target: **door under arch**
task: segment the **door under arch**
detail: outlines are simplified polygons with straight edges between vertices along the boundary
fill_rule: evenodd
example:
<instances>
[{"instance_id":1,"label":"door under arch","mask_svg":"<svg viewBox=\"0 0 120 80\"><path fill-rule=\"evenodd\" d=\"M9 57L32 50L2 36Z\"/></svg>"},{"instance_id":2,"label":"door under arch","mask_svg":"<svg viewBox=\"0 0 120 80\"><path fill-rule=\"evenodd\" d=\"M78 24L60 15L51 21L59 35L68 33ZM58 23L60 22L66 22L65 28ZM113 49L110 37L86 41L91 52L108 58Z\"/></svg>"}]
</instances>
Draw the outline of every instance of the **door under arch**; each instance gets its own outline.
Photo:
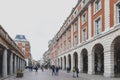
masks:
<instances>
[{"instance_id":1,"label":"door under arch","mask_svg":"<svg viewBox=\"0 0 120 80\"><path fill-rule=\"evenodd\" d=\"M94 64L94 68L95 66L94 70L95 68L95 74L103 75L104 71L104 50L102 45L100 44L96 44L94 47L94 61L95 59Z\"/></svg>"},{"instance_id":2,"label":"door under arch","mask_svg":"<svg viewBox=\"0 0 120 80\"><path fill-rule=\"evenodd\" d=\"M113 46L114 52L114 69L115 77L120 77L120 36L118 37L114 40L114 46L113 44L114 48Z\"/></svg>"},{"instance_id":3,"label":"door under arch","mask_svg":"<svg viewBox=\"0 0 120 80\"><path fill-rule=\"evenodd\" d=\"M82 57L83 69L83 73L87 73L88 71L88 53L86 49L83 49L82 52Z\"/></svg>"}]
</instances>

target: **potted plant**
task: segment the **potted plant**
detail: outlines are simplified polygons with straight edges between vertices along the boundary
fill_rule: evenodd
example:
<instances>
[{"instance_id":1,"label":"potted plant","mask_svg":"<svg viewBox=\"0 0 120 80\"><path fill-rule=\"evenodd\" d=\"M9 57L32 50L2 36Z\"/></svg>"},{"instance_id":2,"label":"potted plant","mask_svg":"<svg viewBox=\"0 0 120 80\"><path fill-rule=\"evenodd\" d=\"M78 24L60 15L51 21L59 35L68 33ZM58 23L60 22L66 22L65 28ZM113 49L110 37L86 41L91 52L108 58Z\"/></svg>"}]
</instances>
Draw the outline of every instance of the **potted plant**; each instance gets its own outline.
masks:
<instances>
[{"instance_id":1,"label":"potted plant","mask_svg":"<svg viewBox=\"0 0 120 80\"><path fill-rule=\"evenodd\" d=\"M17 71L17 77L23 77L23 71L19 69Z\"/></svg>"}]
</instances>

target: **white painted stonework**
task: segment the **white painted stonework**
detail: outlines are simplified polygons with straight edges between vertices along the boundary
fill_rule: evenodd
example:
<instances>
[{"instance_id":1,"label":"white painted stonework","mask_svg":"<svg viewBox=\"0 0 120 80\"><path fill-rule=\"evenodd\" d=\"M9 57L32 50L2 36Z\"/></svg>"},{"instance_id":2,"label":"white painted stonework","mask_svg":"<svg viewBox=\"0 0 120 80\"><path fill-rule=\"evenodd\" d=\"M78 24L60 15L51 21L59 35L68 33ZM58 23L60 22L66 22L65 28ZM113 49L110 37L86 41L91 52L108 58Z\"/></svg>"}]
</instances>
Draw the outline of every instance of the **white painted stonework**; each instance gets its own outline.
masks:
<instances>
[{"instance_id":1,"label":"white painted stonework","mask_svg":"<svg viewBox=\"0 0 120 80\"><path fill-rule=\"evenodd\" d=\"M74 64L73 55L76 51L78 55L78 67L81 73L83 68L82 65L83 65L82 62L81 55L81 51L84 49L86 49L88 53L88 74L95 74L94 67L93 68L94 64L94 58L93 60L94 56L94 53L92 51L94 46L99 43L100 45L101 43L104 49L104 74L102 74L106 77L113 77L114 75L114 59L113 61L114 56L111 51L111 47L112 43L116 37L120 36L120 25L116 26L114 26L116 27L110 30L108 31L110 32L105 32L100 35L99 35L96 37L91 38L89 41L85 42L78 46L76 47L78 48L73 48L70 50L66 52L62 53L62 55L58 55L58 58L61 59L62 57L62 60L65 55L67 59L68 58L68 54L72 55L71 56L71 71L74 66ZM68 66L68 62L65 63L67 63L66 65Z\"/></svg>"}]
</instances>

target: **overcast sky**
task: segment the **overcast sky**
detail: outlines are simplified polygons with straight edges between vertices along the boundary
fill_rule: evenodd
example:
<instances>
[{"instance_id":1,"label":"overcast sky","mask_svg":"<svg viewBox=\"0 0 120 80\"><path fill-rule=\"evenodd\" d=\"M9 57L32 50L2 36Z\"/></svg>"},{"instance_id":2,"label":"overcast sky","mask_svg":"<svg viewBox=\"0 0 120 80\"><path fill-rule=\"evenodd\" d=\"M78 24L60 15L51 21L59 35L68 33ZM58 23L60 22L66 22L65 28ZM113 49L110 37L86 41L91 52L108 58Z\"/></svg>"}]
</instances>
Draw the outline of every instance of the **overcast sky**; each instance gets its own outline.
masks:
<instances>
[{"instance_id":1,"label":"overcast sky","mask_svg":"<svg viewBox=\"0 0 120 80\"><path fill-rule=\"evenodd\" d=\"M77 4L77 0L0 0L0 25L7 31L11 38L15 39L16 34L20 34L25 35L28 41L30 42L31 46L31 53L33 57L33 59L37 60L41 58L43 54L48 48L48 41L51 40L58 31L71 12L72 8Z\"/></svg>"}]
</instances>

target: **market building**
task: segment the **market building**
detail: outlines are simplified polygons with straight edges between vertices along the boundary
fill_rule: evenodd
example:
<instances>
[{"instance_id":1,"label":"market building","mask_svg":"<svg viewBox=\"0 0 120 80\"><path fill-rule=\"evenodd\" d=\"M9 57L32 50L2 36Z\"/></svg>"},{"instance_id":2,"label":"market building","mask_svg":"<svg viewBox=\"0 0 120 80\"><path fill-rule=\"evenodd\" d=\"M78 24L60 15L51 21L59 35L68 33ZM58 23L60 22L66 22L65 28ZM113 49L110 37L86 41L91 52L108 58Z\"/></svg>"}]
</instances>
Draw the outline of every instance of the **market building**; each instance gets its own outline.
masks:
<instances>
[{"instance_id":1,"label":"market building","mask_svg":"<svg viewBox=\"0 0 120 80\"><path fill-rule=\"evenodd\" d=\"M88 74L97 74L102 75L106 77L114 77L120 74L120 0L78 0L78 2L74 8L72 9L71 13L66 20L58 32L52 40L50 40L49 49L49 57L51 65L53 65L60 66L63 70L67 68L73 69L73 67L78 67L80 71L80 72Z\"/></svg>"},{"instance_id":2,"label":"market building","mask_svg":"<svg viewBox=\"0 0 120 80\"><path fill-rule=\"evenodd\" d=\"M25 58L23 54L23 53L15 43L14 41L9 35L3 28L4 27L0 26L0 80L4 79L2 78L7 78L9 76L16 74L18 70L24 70L25 68Z\"/></svg>"}]
</instances>

